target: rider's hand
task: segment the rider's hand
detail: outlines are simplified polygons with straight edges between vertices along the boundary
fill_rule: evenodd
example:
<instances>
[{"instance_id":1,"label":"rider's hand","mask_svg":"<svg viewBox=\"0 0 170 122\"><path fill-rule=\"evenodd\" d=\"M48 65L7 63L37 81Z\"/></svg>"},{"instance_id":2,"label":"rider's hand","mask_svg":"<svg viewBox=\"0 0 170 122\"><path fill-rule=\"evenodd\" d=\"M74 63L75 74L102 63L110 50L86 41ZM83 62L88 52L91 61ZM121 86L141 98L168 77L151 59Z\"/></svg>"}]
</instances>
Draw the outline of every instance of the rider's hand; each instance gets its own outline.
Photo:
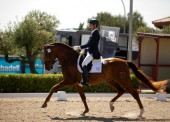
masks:
<instances>
[{"instance_id":1,"label":"rider's hand","mask_svg":"<svg viewBox=\"0 0 170 122\"><path fill-rule=\"evenodd\" d=\"M80 53L80 55L83 55L85 52L83 48Z\"/></svg>"},{"instance_id":2,"label":"rider's hand","mask_svg":"<svg viewBox=\"0 0 170 122\"><path fill-rule=\"evenodd\" d=\"M80 46L73 46L73 49L76 50L81 50Z\"/></svg>"}]
</instances>

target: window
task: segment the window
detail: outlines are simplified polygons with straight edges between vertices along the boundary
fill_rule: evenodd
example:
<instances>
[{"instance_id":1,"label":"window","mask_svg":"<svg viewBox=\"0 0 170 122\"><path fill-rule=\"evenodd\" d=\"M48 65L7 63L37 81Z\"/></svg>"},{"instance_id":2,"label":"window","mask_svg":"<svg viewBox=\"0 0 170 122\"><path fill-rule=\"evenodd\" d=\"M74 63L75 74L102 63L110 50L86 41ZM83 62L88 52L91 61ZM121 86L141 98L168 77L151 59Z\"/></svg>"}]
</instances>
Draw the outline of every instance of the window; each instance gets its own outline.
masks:
<instances>
[{"instance_id":1,"label":"window","mask_svg":"<svg viewBox=\"0 0 170 122\"><path fill-rule=\"evenodd\" d=\"M70 46L72 46L72 37L70 36L67 37L63 36L61 38L61 42Z\"/></svg>"}]
</instances>

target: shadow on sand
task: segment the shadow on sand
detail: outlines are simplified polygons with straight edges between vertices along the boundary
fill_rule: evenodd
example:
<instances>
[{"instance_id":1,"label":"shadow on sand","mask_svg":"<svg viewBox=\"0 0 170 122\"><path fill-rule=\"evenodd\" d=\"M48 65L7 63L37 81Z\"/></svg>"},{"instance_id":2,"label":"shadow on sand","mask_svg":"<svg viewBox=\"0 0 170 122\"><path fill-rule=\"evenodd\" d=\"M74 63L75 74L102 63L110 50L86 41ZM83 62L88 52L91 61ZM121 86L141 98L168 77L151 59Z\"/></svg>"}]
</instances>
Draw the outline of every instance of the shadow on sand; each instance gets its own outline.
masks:
<instances>
[{"instance_id":1,"label":"shadow on sand","mask_svg":"<svg viewBox=\"0 0 170 122\"><path fill-rule=\"evenodd\" d=\"M63 120L68 121L68 120L73 121L82 121L80 120L92 121L107 122L122 121L155 121L153 122L158 121L162 121L160 122L165 121L170 121L170 119L148 119L144 118L140 119L134 119L123 117L119 117L107 118L101 117L87 116L81 116L83 117L79 117L75 118L77 117L72 118L74 117L68 118L58 118L60 117L51 118L51 120L58 120L65 121Z\"/></svg>"}]
</instances>

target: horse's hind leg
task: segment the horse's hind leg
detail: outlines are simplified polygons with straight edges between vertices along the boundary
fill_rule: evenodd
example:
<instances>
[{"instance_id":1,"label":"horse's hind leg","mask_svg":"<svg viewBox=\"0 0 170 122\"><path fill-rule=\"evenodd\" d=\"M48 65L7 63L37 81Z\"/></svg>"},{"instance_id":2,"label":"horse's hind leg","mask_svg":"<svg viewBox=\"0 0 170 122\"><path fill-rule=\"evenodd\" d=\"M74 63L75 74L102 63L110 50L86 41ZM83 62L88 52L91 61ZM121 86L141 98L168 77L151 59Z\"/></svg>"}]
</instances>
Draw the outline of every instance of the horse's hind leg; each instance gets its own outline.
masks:
<instances>
[{"instance_id":1,"label":"horse's hind leg","mask_svg":"<svg viewBox=\"0 0 170 122\"><path fill-rule=\"evenodd\" d=\"M48 107L47 106L47 102L49 102L51 97L53 93L57 91L59 89L67 85L66 84L63 80L61 83L60 81L60 83L55 85L51 88L50 92L42 106L42 108Z\"/></svg>"},{"instance_id":2,"label":"horse's hind leg","mask_svg":"<svg viewBox=\"0 0 170 122\"><path fill-rule=\"evenodd\" d=\"M118 94L110 101L110 109L112 113L114 109L114 106L113 105L115 101L125 93L125 91L117 82L111 81L107 83L111 86L111 87L113 90L117 90Z\"/></svg>"},{"instance_id":3,"label":"horse's hind leg","mask_svg":"<svg viewBox=\"0 0 170 122\"><path fill-rule=\"evenodd\" d=\"M132 89L128 89L130 88L126 89L134 98L137 102L139 106L140 110L140 114L137 116L140 118L142 118L142 114L144 113L144 109L140 99L139 95L136 90Z\"/></svg>"}]
</instances>

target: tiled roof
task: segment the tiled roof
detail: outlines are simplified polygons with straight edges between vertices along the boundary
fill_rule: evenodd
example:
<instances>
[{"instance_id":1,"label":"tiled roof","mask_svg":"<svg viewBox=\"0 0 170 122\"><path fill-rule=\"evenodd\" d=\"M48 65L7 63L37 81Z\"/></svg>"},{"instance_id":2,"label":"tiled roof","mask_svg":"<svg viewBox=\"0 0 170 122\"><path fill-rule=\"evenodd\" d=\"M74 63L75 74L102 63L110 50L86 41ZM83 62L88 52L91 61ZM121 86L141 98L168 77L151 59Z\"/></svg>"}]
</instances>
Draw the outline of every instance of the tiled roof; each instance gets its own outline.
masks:
<instances>
[{"instance_id":1,"label":"tiled roof","mask_svg":"<svg viewBox=\"0 0 170 122\"><path fill-rule=\"evenodd\" d=\"M170 34L164 34L150 33L137 33L138 36L143 37L150 37L157 38L155 37L164 38L170 38Z\"/></svg>"},{"instance_id":2,"label":"tiled roof","mask_svg":"<svg viewBox=\"0 0 170 122\"><path fill-rule=\"evenodd\" d=\"M170 25L170 16L168 17L167 17L160 19L152 21L152 23L153 23L155 27L162 28L163 26L167 26Z\"/></svg>"}]
</instances>

